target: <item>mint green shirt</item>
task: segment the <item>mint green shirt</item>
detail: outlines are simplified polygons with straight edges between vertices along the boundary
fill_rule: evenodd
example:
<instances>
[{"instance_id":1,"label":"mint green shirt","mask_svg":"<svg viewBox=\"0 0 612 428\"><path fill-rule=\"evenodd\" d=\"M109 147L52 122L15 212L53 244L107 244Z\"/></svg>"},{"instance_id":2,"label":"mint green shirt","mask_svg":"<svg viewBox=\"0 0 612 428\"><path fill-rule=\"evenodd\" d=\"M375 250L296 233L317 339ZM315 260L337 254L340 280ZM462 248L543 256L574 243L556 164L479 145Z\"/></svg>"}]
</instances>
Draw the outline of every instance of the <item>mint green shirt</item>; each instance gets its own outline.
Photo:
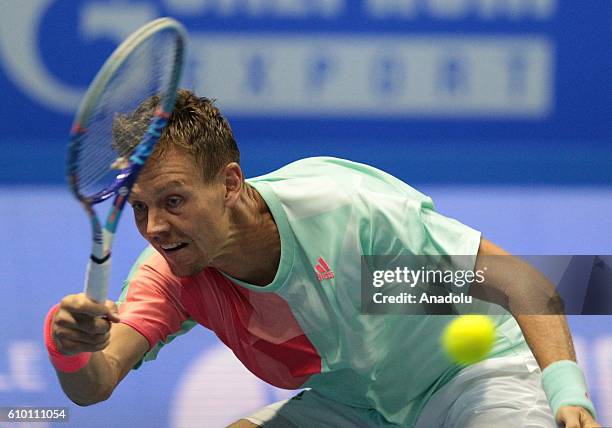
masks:
<instances>
[{"instance_id":1,"label":"mint green shirt","mask_svg":"<svg viewBox=\"0 0 612 428\"><path fill-rule=\"evenodd\" d=\"M439 345L440 334L452 316L366 315L360 314L361 255L475 255L479 251L480 233L454 220L436 213L431 199L391 175L366 165L329 157L319 157L297 161L269 174L247 180L263 196L279 226L282 246L282 257L278 275L265 291L278 293L289 303L299 323L322 357L322 373L311 377L306 385L335 400L354 406L375 409L389 422L411 427L431 395L456 375L460 368L449 361ZM492 356L506 355L528 349L515 319L508 315L495 317L497 324L497 336ZM320 281L313 275L320 256L335 274L333 278ZM239 284L258 292L263 289L233 279Z\"/></svg>"},{"instance_id":2,"label":"mint green shirt","mask_svg":"<svg viewBox=\"0 0 612 428\"><path fill-rule=\"evenodd\" d=\"M120 310L123 320L142 333L150 341L151 349L144 360L154 359L162 346L199 323L214 331L250 370L269 383L286 388L308 387L331 399L358 408L376 425L395 424L406 427L413 426L429 398L461 370L444 355L439 343L441 333L453 317L436 315L365 315L361 313L361 255L466 255L473 266L480 242L480 233L454 220L437 213L431 199L396 178L373 167L336 158L320 157L300 160L271 173L247 180L264 198L278 227L281 243L280 263L274 281L263 288L227 276L213 269L207 269L192 278L175 278L159 254L150 249L141 256L125 285ZM509 314L495 316L497 336L491 357L523 352L528 349L517 323ZM500 314L492 305L483 302L481 311Z\"/></svg>"}]
</instances>

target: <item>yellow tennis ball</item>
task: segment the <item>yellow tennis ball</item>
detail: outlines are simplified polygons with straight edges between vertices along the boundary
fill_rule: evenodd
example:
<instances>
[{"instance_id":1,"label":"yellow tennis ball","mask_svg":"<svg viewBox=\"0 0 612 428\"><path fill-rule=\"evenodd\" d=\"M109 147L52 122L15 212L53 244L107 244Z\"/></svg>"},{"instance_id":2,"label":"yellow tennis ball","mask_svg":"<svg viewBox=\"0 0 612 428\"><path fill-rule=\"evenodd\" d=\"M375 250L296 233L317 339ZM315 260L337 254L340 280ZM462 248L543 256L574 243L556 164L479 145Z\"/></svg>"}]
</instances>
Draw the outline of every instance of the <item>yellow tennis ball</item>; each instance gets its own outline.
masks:
<instances>
[{"instance_id":1,"label":"yellow tennis ball","mask_svg":"<svg viewBox=\"0 0 612 428\"><path fill-rule=\"evenodd\" d=\"M456 318L447 325L441 337L442 346L450 359L454 362L463 365L473 364L487 357L493 346L495 338L495 324L488 316L471 314L472 315L463 315Z\"/></svg>"}]
</instances>

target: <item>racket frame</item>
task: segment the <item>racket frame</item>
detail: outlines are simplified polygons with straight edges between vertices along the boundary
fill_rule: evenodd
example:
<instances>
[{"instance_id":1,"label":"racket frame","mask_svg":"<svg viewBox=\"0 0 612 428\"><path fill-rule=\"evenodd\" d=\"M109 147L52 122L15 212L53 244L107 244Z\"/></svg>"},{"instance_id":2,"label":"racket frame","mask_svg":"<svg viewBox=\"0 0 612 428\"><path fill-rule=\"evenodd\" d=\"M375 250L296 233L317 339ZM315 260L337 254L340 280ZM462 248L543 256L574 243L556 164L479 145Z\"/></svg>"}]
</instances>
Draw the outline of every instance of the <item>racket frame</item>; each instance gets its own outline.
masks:
<instances>
[{"instance_id":1,"label":"racket frame","mask_svg":"<svg viewBox=\"0 0 612 428\"><path fill-rule=\"evenodd\" d=\"M111 54L90 85L79 108L70 133L70 141L68 159L68 180L71 191L84 207L91 224L92 234L92 246L90 259L86 269L84 292L92 299L101 302L107 299L111 262L111 250L117 226L132 187L167 124L174 106L177 91L184 64L186 36L186 31L181 24L170 18L160 18L150 22L134 32ZM175 33L177 46L173 71L168 88L143 137L130 156L127 167L118 171L116 177L109 186L92 195L84 195L80 192L77 173L78 169L80 149L87 132L87 124L94 112L100 97L114 76L116 72L138 46L161 31L171 31ZM115 196L103 227L93 207L98 204Z\"/></svg>"}]
</instances>

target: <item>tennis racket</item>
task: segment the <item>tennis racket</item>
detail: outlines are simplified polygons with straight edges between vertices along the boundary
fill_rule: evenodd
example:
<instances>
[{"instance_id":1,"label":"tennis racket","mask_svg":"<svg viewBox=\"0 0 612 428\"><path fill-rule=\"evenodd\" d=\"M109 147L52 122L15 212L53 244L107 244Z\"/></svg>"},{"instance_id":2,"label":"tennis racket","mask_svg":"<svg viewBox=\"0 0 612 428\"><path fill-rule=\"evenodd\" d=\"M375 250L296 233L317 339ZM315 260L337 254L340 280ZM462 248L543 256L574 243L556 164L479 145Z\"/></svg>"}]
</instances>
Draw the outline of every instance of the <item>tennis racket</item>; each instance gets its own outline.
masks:
<instances>
[{"instance_id":1,"label":"tennis racket","mask_svg":"<svg viewBox=\"0 0 612 428\"><path fill-rule=\"evenodd\" d=\"M132 186L163 131L173 110L178 86L183 66L186 34L182 25L171 18L160 18L145 25L133 33L112 53L89 86L72 125L67 163L67 172L70 189L86 210L91 223L93 239L91 254L86 273L84 292L92 299L101 302L107 299L111 262L111 249L118 222ZM156 110L133 125L131 133L119 135L113 130L118 120L128 121L135 116L134 112L147 100L155 100ZM103 228L93 206L114 197Z\"/></svg>"}]
</instances>

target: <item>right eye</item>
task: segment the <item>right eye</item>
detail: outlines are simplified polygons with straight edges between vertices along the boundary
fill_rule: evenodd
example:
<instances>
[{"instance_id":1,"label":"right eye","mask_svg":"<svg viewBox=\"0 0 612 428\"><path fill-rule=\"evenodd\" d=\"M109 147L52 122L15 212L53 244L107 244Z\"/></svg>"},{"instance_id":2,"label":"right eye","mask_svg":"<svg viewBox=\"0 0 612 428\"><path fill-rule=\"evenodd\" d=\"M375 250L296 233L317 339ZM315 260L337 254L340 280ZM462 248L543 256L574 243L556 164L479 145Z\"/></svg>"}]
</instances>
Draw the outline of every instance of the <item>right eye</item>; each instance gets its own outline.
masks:
<instances>
[{"instance_id":1,"label":"right eye","mask_svg":"<svg viewBox=\"0 0 612 428\"><path fill-rule=\"evenodd\" d=\"M140 202L134 202L132 205L132 207L134 211L135 214L141 214L145 212L146 210L146 205Z\"/></svg>"}]
</instances>

